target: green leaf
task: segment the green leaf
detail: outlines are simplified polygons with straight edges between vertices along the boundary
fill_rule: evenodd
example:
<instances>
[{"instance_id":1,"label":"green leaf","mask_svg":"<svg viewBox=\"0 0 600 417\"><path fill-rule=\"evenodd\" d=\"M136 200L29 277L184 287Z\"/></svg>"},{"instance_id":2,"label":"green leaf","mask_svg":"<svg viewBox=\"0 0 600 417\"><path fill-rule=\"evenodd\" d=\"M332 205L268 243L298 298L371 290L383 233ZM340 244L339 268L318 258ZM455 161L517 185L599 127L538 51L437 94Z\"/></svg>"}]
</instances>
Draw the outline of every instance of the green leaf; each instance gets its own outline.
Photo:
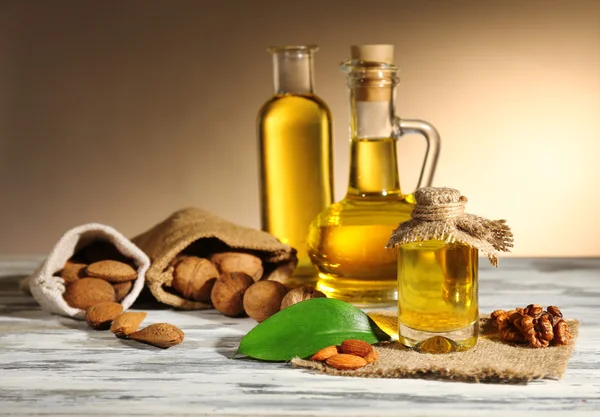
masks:
<instances>
[{"instance_id":1,"label":"green leaf","mask_svg":"<svg viewBox=\"0 0 600 417\"><path fill-rule=\"evenodd\" d=\"M332 345L338 345L343 341L349 339L359 339L371 344L390 339L364 312L348 303L336 299L316 298L303 301L293 305L281 311L259 324L248 333L242 340L235 356L247 356L258 359L270 361L285 361L295 357L305 358L310 356L320 349Z\"/></svg>"}]
</instances>

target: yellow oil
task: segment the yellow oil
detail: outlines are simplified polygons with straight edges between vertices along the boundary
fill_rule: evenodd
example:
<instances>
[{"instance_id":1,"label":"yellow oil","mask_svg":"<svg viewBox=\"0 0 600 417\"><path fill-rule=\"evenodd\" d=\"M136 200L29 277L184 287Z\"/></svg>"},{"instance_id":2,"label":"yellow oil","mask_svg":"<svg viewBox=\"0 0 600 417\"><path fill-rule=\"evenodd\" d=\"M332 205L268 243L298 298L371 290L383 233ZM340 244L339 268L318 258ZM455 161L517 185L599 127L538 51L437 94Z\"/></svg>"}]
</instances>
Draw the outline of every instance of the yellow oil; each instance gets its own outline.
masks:
<instances>
[{"instance_id":1,"label":"yellow oil","mask_svg":"<svg viewBox=\"0 0 600 417\"><path fill-rule=\"evenodd\" d=\"M478 331L478 250L467 245L459 243L448 244L441 241L426 241L402 245L398 249L398 304L399 340L406 345L413 346L432 337L436 340L441 336L448 339L460 348L469 348L476 343Z\"/></svg>"},{"instance_id":2,"label":"yellow oil","mask_svg":"<svg viewBox=\"0 0 600 417\"><path fill-rule=\"evenodd\" d=\"M277 95L263 105L258 115L258 130L260 151L261 187L261 214L262 228L293 248L297 249L299 261L295 276L304 277L297 284L310 283L306 280L316 279L316 272L312 266L307 254L306 241L310 222L333 201L331 139L331 114L326 104L317 95Z\"/></svg>"},{"instance_id":3,"label":"yellow oil","mask_svg":"<svg viewBox=\"0 0 600 417\"><path fill-rule=\"evenodd\" d=\"M399 184L396 147L397 140L392 138L374 139L352 139L351 144L351 163L348 193L344 199L330 206L311 223L308 241L308 253L318 272L317 288L331 297L341 299L359 306L384 305L397 302L397 250L385 248L391 234L398 224L409 219L412 206L411 198L402 194Z\"/></svg>"}]
</instances>

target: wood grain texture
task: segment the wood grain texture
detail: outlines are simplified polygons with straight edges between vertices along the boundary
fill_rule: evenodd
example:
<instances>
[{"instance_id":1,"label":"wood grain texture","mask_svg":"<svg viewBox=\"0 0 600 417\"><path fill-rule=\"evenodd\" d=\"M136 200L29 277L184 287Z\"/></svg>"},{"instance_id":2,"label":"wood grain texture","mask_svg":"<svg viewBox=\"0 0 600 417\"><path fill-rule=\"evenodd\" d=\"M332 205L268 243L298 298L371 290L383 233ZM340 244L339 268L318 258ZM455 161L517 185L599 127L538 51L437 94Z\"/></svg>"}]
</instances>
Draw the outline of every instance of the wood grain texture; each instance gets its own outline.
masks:
<instances>
[{"instance_id":1,"label":"wood grain texture","mask_svg":"<svg viewBox=\"0 0 600 417\"><path fill-rule=\"evenodd\" d=\"M242 336L256 324L252 320L227 318L214 311L177 311L166 309L149 310L144 325L156 322L171 322L186 332L184 344L165 350L117 338L109 332L92 331L83 322L51 315L40 310L33 299L20 293L17 287L18 277L33 271L41 258L0 258L0 415L205 415L228 416L256 415L281 416L365 416L391 415L414 416L464 416L468 415L505 416L510 414L529 415L538 412L544 415L600 416L600 259L502 259L499 269L492 269L482 260L480 274L480 309L485 312L535 302L544 305L559 305L566 317L581 320L580 334L565 376L561 381L536 381L526 385L473 384L422 380L368 379L329 376L292 368L286 363L265 363L249 360L230 360Z\"/></svg>"}]
</instances>

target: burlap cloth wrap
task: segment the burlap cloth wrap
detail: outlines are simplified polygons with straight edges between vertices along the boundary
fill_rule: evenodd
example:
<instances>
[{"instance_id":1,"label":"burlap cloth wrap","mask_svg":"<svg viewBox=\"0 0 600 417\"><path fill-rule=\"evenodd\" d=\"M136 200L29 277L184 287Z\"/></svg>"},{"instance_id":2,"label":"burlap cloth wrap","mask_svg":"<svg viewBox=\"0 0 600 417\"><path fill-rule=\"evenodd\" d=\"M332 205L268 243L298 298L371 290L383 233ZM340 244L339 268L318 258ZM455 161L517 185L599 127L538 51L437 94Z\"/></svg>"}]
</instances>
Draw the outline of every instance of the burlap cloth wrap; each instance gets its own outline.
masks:
<instances>
[{"instance_id":1,"label":"burlap cloth wrap","mask_svg":"<svg viewBox=\"0 0 600 417\"><path fill-rule=\"evenodd\" d=\"M247 227L240 226L220 218L206 211L195 208L187 208L176 212L169 217L146 232L131 240L150 257L152 263L146 275L147 285L155 298L162 303L182 309L193 310L211 308L210 304L187 300L171 292L167 291L165 287L171 287L173 276L173 267L169 265L174 258L189 246L202 239L215 238L231 249L237 249L251 251L262 259L263 263L272 264L284 262L292 258L294 251L290 246L283 244L270 234Z\"/></svg>"},{"instance_id":2,"label":"burlap cloth wrap","mask_svg":"<svg viewBox=\"0 0 600 417\"><path fill-rule=\"evenodd\" d=\"M381 357L374 363L353 371L341 371L318 362L296 358L292 360L292 366L312 369L333 375L376 378L417 378L451 380L470 382L480 382L521 384L536 379L560 379L567 368L567 363L573 351L578 332L578 322L574 320L566 320L574 337L568 346L555 346L538 349L514 345L504 341L491 324L488 315L480 320L481 334L475 347L467 351L439 355L419 353L409 349L398 343L385 342L374 347ZM390 319L395 319L396 313L382 312L391 315Z\"/></svg>"},{"instance_id":3,"label":"burlap cloth wrap","mask_svg":"<svg viewBox=\"0 0 600 417\"><path fill-rule=\"evenodd\" d=\"M498 262L497 252L507 252L513 245L513 236L505 220L490 220L474 215L465 213L466 197L462 196L458 190L447 188L424 187L417 190L414 195L416 203L411 214L411 220L401 223L392 234L386 247L390 248L407 243L431 240L443 240L449 243L458 242L466 244L479 250L482 254L487 255L492 265L497 266Z\"/></svg>"}]
</instances>

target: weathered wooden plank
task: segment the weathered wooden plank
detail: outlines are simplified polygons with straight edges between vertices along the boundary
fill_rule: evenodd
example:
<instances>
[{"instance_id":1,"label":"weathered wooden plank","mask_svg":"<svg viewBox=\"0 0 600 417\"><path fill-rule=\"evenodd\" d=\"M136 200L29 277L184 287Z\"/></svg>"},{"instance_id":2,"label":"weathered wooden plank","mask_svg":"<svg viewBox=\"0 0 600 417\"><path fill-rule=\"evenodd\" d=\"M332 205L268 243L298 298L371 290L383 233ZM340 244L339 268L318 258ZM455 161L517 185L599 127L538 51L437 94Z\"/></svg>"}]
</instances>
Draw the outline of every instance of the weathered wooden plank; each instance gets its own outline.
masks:
<instances>
[{"instance_id":1,"label":"weathered wooden plank","mask_svg":"<svg viewBox=\"0 0 600 417\"><path fill-rule=\"evenodd\" d=\"M256 324L251 319L231 319L212 311L184 312L165 309L151 310L144 324L167 321L177 325L185 331L186 339L182 345L166 350L117 339L110 333L90 330L81 322L44 313L32 299L17 290L17 277L33 270L41 258L5 258L0 258L0 413L10 415L217 415L364 416L387 415L418 416L459 416L472 415L505 416L509 413L582 416L600 415L600 259L502 259L500 269L488 268L483 261L480 273L480 303L482 311L531 303L559 305L567 317L581 320L580 335L566 375L561 381L537 381L525 386L513 386L415 380L388 380L333 377L292 368L287 364L230 359L243 335Z\"/></svg>"}]
</instances>

